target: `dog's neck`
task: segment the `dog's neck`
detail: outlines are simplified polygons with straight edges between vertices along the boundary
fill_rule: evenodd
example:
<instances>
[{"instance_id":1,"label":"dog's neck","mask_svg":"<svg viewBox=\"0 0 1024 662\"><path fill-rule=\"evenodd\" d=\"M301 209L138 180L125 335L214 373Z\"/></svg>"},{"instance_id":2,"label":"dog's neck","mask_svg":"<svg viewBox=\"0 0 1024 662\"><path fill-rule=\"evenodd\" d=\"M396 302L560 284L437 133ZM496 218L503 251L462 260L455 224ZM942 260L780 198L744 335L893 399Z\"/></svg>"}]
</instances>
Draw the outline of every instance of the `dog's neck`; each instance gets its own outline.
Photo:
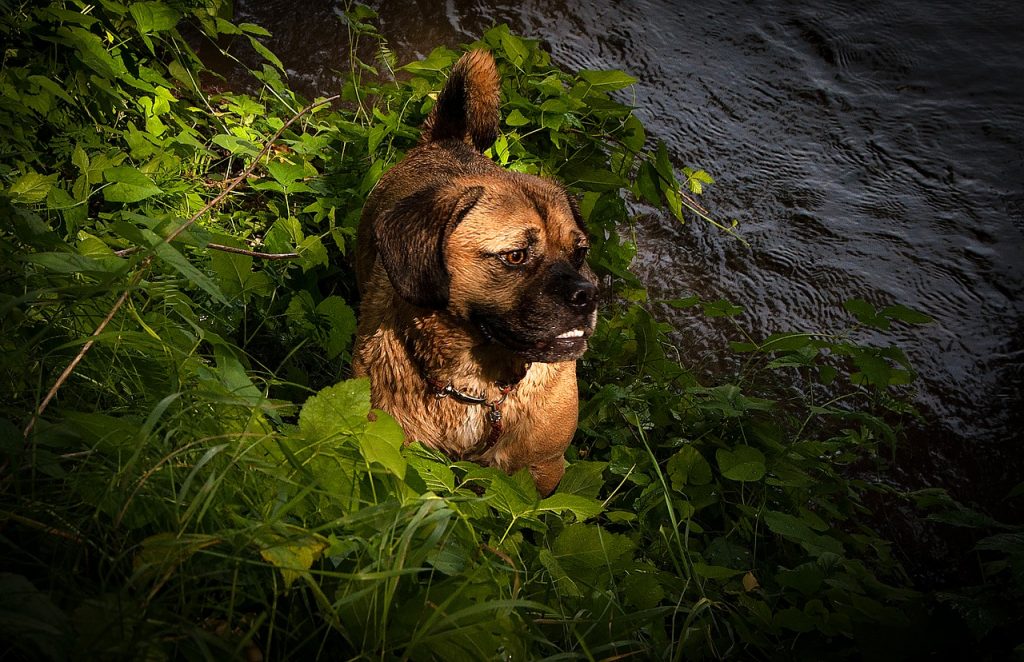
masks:
<instances>
[{"instance_id":1,"label":"dog's neck","mask_svg":"<svg viewBox=\"0 0 1024 662\"><path fill-rule=\"evenodd\" d=\"M406 317L406 323L399 326L405 330L404 342L412 360L425 380L484 393L501 385L517 385L525 376L530 364L507 350L490 342L473 326L443 311L426 311L409 307L398 314Z\"/></svg>"}]
</instances>

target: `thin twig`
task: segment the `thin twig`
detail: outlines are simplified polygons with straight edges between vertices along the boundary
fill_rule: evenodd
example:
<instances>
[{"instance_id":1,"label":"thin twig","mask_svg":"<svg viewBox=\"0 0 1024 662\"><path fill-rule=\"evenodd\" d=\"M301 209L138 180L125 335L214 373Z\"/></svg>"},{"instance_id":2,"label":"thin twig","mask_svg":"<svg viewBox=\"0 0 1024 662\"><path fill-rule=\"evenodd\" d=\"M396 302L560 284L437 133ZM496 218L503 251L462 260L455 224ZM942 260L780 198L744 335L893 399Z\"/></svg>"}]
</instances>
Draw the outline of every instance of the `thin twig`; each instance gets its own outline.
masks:
<instances>
[{"instance_id":1,"label":"thin twig","mask_svg":"<svg viewBox=\"0 0 1024 662\"><path fill-rule=\"evenodd\" d=\"M299 257L299 253L295 252L283 253L266 253L212 243L207 243L205 247L229 253L239 254L267 260L278 260L293 259Z\"/></svg>"},{"instance_id":2,"label":"thin twig","mask_svg":"<svg viewBox=\"0 0 1024 662\"><path fill-rule=\"evenodd\" d=\"M152 253L143 261L128 287L121 295L73 360L67 366L50 389L31 418L23 433L26 443L34 426L58 391L94 344L96 338L106 327L126 301L131 291L142 279L143 275L152 263ZM245 170L228 183L222 192L216 196L184 223L163 239L163 243L171 243L208 211L224 200L231 191L252 172L287 128L310 111L338 99L341 95L333 95L310 105L304 108L283 124L273 135Z\"/></svg>"}]
</instances>

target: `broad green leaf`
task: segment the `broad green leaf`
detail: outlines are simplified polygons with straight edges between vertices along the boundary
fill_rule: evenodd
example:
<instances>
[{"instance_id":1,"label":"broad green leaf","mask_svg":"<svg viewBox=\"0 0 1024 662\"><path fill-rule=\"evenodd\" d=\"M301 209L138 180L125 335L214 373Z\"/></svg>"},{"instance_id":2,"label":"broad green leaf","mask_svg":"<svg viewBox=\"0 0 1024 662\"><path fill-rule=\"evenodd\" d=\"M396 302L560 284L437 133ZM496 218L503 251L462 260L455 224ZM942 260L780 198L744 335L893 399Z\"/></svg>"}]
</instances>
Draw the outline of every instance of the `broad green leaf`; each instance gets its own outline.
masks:
<instances>
[{"instance_id":1,"label":"broad green leaf","mask_svg":"<svg viewBox=\"0 0 1024 662\"><path fill-rule=\"evenodd\" d=\"M570 464L558 485L557 493L579 495L595 500L604 484L603 473L604 469L608 467L608 463L600 462L577 461Z\"/></svg>"},{"instance_id":2,"label":"broad green leaf","mask_svg":"<svg viewBox=\"0 0 1024 662\"><path fill-rule=\"evenodd\" d=\"M892 384L893 369L885 359L877 353L868 349L855 351L852 360L861 372L851 373L851 381L856 384L868 384L883 388Z\"/></svg>"},{"instance_id":3,"label":"broad green leaf","mask_svg":"<svg viewBox=\"0 0 1024 662\"><path fill-rule=\"evenodd\" d=\"M249 36L249 42L253 49L280 71L285 71L283 64L277 56L259 41L255 37Z\"/></svg>"},{"instance_id":4,"label":"broad green leaf","mask_svg":"<svg viewBox=\"0 0 1024 662\"><path fill-rule=\"evenodd\" d=\"M664 141L659 141L656 152L656 156L654 166L659 178L658 184L663 192L674 192L678 189L679 185L675 175L674 167L671 161Z\"/></svg>"},{"instance_id":5,"label":"broad green leaf","mask_svg":"<svg viewBox=\"0 0 1024 662\"><path fill-rule=\"evenodd\" d=\"M268 37L272 36L272 33L260 26L255 24L245 22L247 23L240 23L236 26L241 30L247 33L259 36Z\"/></svg>"},{"instance_id":6,"label":"broad green leaf","mask_svg":"<svg viewBox=\"0 0 1024 662\"><path fill-rule=\"evenodd\" d=\"M260 152L261 148L251 141L229 134L217 134L211 138L211 142L227 150L231 153L236 155L255 156Z\"/></svg>"},{"instance_id":7,"label":"broad green leaf","mask_svg":"<svg viewBox=\"0 0 1024 662\"><path fill-rule=\"evenodd\" d=\"M510 61L517 67L522 66L528 57L529 52L526 46L521 39L510 33L502 33L500 39L503 48Z\"/></svg>"},{"instance_id":8,"label":"broad green leaf","mask_svg":"<svg viewBox=\"0 0 1024 662\"><path fill-rule=\"evenodd\" d=\"M798 590L805 595L810 595L819 589L825 577L824 572L816 561L802 564L791 570L782 569L774 576L780 585Z\"/></svg>"},{"instance_id":9,"label":"broad green leaf","mask_svg":"<svg viewBox=\"0 0 1024 662\"><path fill-rule=\"evenodd\" d=\"M286 186L307 176L306 168L304 164L297 164L289 162L271 161L267 166L267 170L276 181Z\"/></svg>"},{"instance_id":10,"label":"broad green leaf","mask_svg":"<svg viewBox=\"0 0 1024 662\"><path fill-rule=\"evenodd\" d=\"M570 597L579 597L583 594L581 588L565 570L551 551L547 549L541 549L538 557L541 563L548 572L552 581L551 583L559 594Z\"/></svg>"},{"instance_id":11,"label":"broad green leaf","mask_svg":"<svg viewBox=\"0 0 1024 662\"><path fill-rule=\"evenodd\" d=\"M595 88L605 91L609 91L623 88L635 84L637 79L621 71L615 70L598 71L594 70L583 70L578 74L581 78L589 83Z\"/></svg>"},{"instance_id":12,"label":"broad green leaf","mask_svg":"<svg viewBox=\"0 0 1024 662\"><path fill-rule=\"evenodd\" d=\"M400 479L404 479L406 471L406 461L400 451L403 445L405 438L403 431L396 421L388 414L380 410L373 410L370 415L370 420L364 431L360 435L358 440L360 450L367 463L378 463Z\"/></svg>"},{"instance_id":13,"label":"broad green leaf","mask_svg":"<svg viewBox=\"0 0 1024 662\"><path fill-rule=\"evenodd\" d=\"M356 328L356 320L354 312L350 306L340 297L333 295L323 300L316 308L316 315L325 318L327 329L326 340L322 343L327 353L327 358L334 359L348 347Z\"/></svg>"},{"instance_id":14,"label":"broad green leaf","mask_svg":"<svg viewBox=\"0 0 1024 662\"><path fill-rule=\"evenodd\" d=\"M128 8L135 21L140 33L147 34L166 31L174 28L180 18L180 14L169 4L162 2L133 2Z\"/></svg>"},{"instance_id":15,"label":"broad green leaf","mask_svg":"<svg viewBox=\"0 0 1024 662\"><path fill-rule=\"evenodd\" d=\"M263 559L280 570L285 588L289 588L296 579L308 575L308 571L327 547L327 543L321 536L308 535L303 537L274 544L265 547L260 550L260 554Z\"/></svg>"},{"instance_id":16,"label":"broad green leaf","mask_svg":"<svg viewBox=\"0 0 1024 662\"><path fill-rule=\"evenodd\" d=\"M867 326L883 330L887 330L890 324L888 319L879 315L873 306L864 299L854 298L844 302L843 307L849 312L861 323Z\"/></svg>"},{"instance_id":17,"label":"broad green leaf","mask_svg":"<svg viewBox=\"0 0 1024 662\"><path fill-rule=\"evenodd\" d=\"M129 203L137 202L163 192L149 177L133 166L117 166L105 170L103 174L105 179L112 184L103 188L104 197L107 201Z\"/></svg>"},{"instance_id":18,"label":"broad green leaf","mask_svg":"<svg viewBox=\"0 0 1024 662\"><path fill-rule=\"evenodd\" d=\"M726 300L722 299L711 302L702 302L702 308L705 315L712 318L721 317L733 317L745 313L744 308L733 304Z\"/></svg>"},{"instance_id":19,"label":"broad green leaf","mask_svg":"<svg viewBox=\"0 0 1024 662\"><path fill-rule=\"evenodd\" d=\"M575 578L592 578L607 571L620 561L630 559L635 544L626 536L611 533L599 526L577 523L566 527L553 542L551 549L553 557L568 574Z\"/></svg>"},{"instance_id":20,"label":"broad green leaf","mask_svg":"<svg viewBox=\"0 0 1024 662\"><path fill-rule=\"evenodd\" d=\"M527 480L517 480L496 469L489 468L484 472L492 476L486 492L488 503L499 510L515 517L519 517L534 512L534 506L537 502L537 494L528 471L524 469L520 473Z\"/></svg>"},{"instance_id":21,"label":"broad green leaf","mask_svg":"<svg viewBox=\"0 0 1024 662\"><path fill-rule=\"evenodd\" d=\"M791 351L803 348L812 342L809 334L801 333L780 333L770 335L761 345L762 350L769 351Z\"/></svg>"},{"instance_id":22,"label":"broad green leaf","mask_svg":"<svg viewBox=\"0 0 1024 662\"><path fill-rule=\"evenodd\" d=\"M839 540L831 537L815 533L805 522L794 516L776 511L769 511L764 514L763 520L771 531L800 544L812 554L819 555L824 552L842 555L843 551L843 546Z\"/></svg>"},{"instance_id":23,"label":"broad green leaf","mask_svg":"<svg viewBox=\"0 0 1024 662\"><path fill-rule=\"evenodd\" d=\"M788 608L777 612L774 616L773 621L776 626L788 629L800 633L805 633L812 632L815 628L815 623L813 619L803 611L795 608Z\"/></svg>"},{"instance_id":24,"label":"broad green leaf","mask_svg":"<svg viewBox=\"0 0 1024 662\"><path fill-rule=\"evenodd\" d=\"M599 170L583 166L570 165L562 170L559 175L567 185L595 191L613 191L627 186L628 182L618 175L608 170Z\"/></svg>"},{"instance_id":25,"label":"broad green leaf","mask_svg":"<svg viewBox=\"0 0 1024 662\"><path fill-rule=\"evenodd\" d=\"M630 605L639 609L653 609L665 598L665 591L658 579L657 574L650 572L641 572L633 571L623 576L620 581L623 588L626 601Z\"/></svg>"},{"instance_id":26,"label":"broad green leaf","mask_svg":"<svg viewBox=\"0 0 1024 662\"><path fill-rule=\"evenodd\" d=\"M64 88L45 76L39 75L28 76L28 80L32 81L51 94L59 98L69 104L73 104L74 100L67 93Z\"/></svg>"},{"instance_id":27,"label":"broad green leaf","mask_svg":"<svg viewBox=\"0 0 1024 662\"><path fill-rule=\"evenodd\" d=\"M881 310L879 314L885 317L911 324L926 324L935 321L930 316L908 307L901 304L894 304L886 307Z\"/></svg>"},{"instance_id":28,"label":"broad green leaf","mask_svg":"<svg viewBox=\"0 0 1024 662\"><path fill-rule=\"evenodd\" d=\"M648 162L645 162L640 165L635 183L636 192L640 198L653 205L658 206L661 202L660 190L657 184L657 173L652 165Z\"/></svg>"},{"instance_id":29,"label":"broad green leaf","mask_svg":"<svg viewBox=\"0 0 1024 662\"><path fill-rule=\"evenodd\" d=\"M98 74L101 79L112 80L126 72L124 66L110 55L99 37L85 28L71 26L58 29L57 34L66 40L77 49L81 62ZM116 96L116 92L112 94Z\"/></svg>"},{"instance_id":30,"label":"broad green leaf","mask_svg":"<svg viewBox=\"0 0 1024 662\"><path fill-rule=\"evenodd\" d=\"M694 446L688 444L681 449L668 460L667 469L674 489L681 490L687 485L706 485L712 481L712 473L710 465L707 461Z\"/></svg>"},{"instance_id":31,"label":"broad green leaf","mask_svg":"<svg viewBox=\"0 0 1024 662\"><path fill-rule=\"evenodd\" d=\"M301 409L299 417L299 427L301 432L310 442L324 440L335 435L355 435L365 430L368 424L367 416L370 412L370 391L368 378L361 378L341 382L333 386L327 387L308 399Z\"/></svg>"},{"instance_id":32,"label":"broad green leaf","mask_svg":"<svg viewBox=\"0 0 1024 662\"><path fill-rule=\"evenodd\" d=\"M304 273L315 266L329 266L327 251L320 240L319 236L312 235L305 238L297 248L299 255L299 263Z\"/></svg>"},{"instance_id":33,"label":"broad green leaf","mask_svg":"<svg viewBox=\"0 0 1024 662\"><path fill-rule=\"evenodd\" d=\"M748 446L739 446L732 450L720 449L716 451L716 458L723 476L729 479L739 481L758 481L766 474L765 457L758 449Z\"/></svg>"},{"instance_id":34,"label":"broad green leaf","mask_svg":"<svg viewBox=\"0 0 1024 662\"><path fill-rule=\"evenodd\" d=\"M559 513L567 510L573 513L578 521L583 521L595 516L603 511L603 505L601 501L576 494L569 494L559 492L542 500L537 507L537 511L549 511Z\"/></svg>"},{"instance_id":35,"label":"broad green leaf","mask_svg":"<svg viewBox=\"0 0 1024 662\"><path fill-rule=\"evenodd\" d=\"M43 201L51 187L56 183L57 175L43 175L33 172L20 175L6 192L16 204L34 204Z\"/></svg>"},{"instance_id":36,"label":"broad green leaf","mask_svg":"<svg viewBox=\"0 0 1024 662\"><path fill-rule=\"evenodd\" d=\"M514 127L524 126L530 124L531 120L524 115L519 109L513 109L512 112L507 115L504 122L509 126Z\"/></svg>"},{"instance_id":37,"label":"broad green leaf","mask_svg":"<svg viewBox=\"0 0 1024 662\"><path fill-rule=\"evenodd\" d=\"M431 491L442 494L455 492L455 482L454 475L448 465L424 456L421 452L411 449L406 455L408 466L417 472Z\"/></svg>"},{"instance_id":38,"label":"broad green leaf","mask_svg":"<svg viewBox=\"0 0 1024 662\"><path fill-rule=\"evenodd\" d=\"M428 73L446 70L452 66L457 58L457 53L444 47L436 47L424 60L411 62L401 67L401 69L414 73Z\"/></svg>"}]
</instances>

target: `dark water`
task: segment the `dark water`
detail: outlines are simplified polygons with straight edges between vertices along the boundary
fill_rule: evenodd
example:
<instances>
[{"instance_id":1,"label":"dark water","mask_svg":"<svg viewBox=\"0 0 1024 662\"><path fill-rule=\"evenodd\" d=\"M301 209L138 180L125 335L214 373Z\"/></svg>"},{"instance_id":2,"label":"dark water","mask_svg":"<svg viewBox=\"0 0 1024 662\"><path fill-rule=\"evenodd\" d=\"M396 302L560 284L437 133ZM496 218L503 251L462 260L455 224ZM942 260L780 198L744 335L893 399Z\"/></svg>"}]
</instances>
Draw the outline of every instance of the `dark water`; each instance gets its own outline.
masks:
<instances>
[{"instance_id":1,"label":"dark water","mask_svg":"<svg viewBox=\"0 0 1024 662\"><path fill-rule=\"evenodd\" d=\"M750 249L701 223L683 225L654 215L640 222L638 268L656 298L696 293L707 299L725 297L747 309L743 323L760 335L782 330L840 330L848 325L841 301L860 296L880 306L899 302L932 315L936 323L874 338L901 344L923 376L919 405L931 421L916 435L899 468L906 485L945 485L961 496L996 508L1008 489L1024 478L1024 402L1024 47L1024 2L703 3L547 0L516 2L449 0L445 2L377 2L385 35L403 63L439 46L475 40L490 24L506 22L518 33L542 39L558 63L569 68L620 68L638 77L634 105L652 135L666 141L677 164L704 167L718 179L703 201L721 219L737 218ZM345 31L339 20L341 2L247 2L235 7L240 19L261 23L276 34L270 45L290 69L292 84L312 96L334 92L347 55ZM723 351L723 333L700 318L674 314L690 363L712 363Z\"/></svg>"}]
</instances>

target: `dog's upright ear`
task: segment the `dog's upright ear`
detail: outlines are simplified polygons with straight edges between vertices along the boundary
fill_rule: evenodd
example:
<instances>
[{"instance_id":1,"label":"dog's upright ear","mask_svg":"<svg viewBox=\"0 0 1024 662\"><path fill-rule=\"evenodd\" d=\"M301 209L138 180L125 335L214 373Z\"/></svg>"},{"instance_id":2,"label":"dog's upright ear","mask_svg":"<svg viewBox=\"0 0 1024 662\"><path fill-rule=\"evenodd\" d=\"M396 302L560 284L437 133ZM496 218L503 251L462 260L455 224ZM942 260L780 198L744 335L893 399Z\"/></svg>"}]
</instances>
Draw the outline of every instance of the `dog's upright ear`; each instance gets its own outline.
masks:
<instances>
[{"instance_id":1,"label":"dog's upright ear","mask_svg":"<svg viewBox=\"0 0 1024 662\"><path fill-rule=\"evenodd\" d=\"M374 241L378 255L392 285L400 297L416 306L437 310L445 308L448 302L450 277L444 255L446 241L455 227L476 204L484 190L480 185L461 189L448 185L420 191L401 200L373 222Z\"/></svg>"},{"instance_id":2,"label":"dog's upright ear","mask_svg":"<svg viewBox=\"0 0 1024 662\"><path fill-rule=\"evenodd\" d=\"M485 50L474 50L463 55L453 68L450 76L423 126L422 143L456 140L473 146L477 151L482 152L493 144L499 132L500 78L493 56Z\"/></svg>"}]
</instances>

